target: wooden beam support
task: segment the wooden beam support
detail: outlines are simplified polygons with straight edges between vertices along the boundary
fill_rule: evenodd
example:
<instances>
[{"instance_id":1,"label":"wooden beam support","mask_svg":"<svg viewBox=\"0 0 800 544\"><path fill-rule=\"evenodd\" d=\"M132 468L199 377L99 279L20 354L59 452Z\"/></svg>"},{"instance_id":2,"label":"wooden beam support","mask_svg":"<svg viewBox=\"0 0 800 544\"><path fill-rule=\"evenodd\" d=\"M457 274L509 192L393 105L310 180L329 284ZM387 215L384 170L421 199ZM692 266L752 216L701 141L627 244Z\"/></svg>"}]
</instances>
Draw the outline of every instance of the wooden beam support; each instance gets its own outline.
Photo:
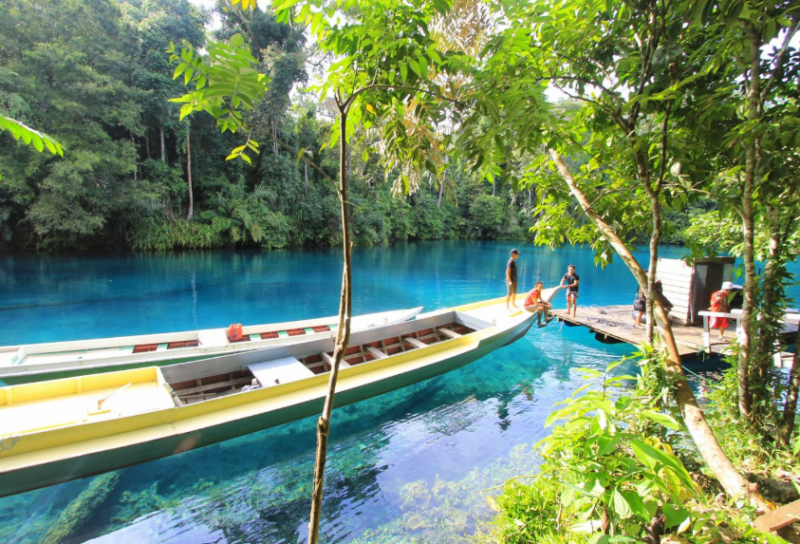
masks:
<instances>
[{"instance_id":1,"label":"wooden beam support","mask_svg":"<svg viewBox=\"0 0 800 544\"><path fill-rule=\"evenodd\" d=\"M462 336L462 335L445 327L439 327L438 330L439 332L452 339L458 338Z\"/></svg>"},{"instance_id":2,"label":"wooden beam support","mask_svg":"<svg viewBox=\"0 0 800 544\"><path fill-rule=\"evenodd\" d=\"M367 352L377 359L381 359L389 357L386 353L374 347L370 346L367 347Z\"/></svg>"},{"instance_id":3,"label":"wooden beam support","mask_svg":"<svg viewBox=\"0 0 800 544\"><path fill-rule=\"evenodd\" d=\"M412 337L409 337L404 339L407 342L413 346L417 348L424 348L429 346L423 342L422 342L417 339Z\"/></svg>"},{"instance_id":4,"label":"wooden beam support","mask_svg":"<svg viewBox=\"0 0 800 544\"><path fill-rule=\"evenodd\" d=\"M332 369L334 365L334 361L333 357L329 354L325 352L321 353L322 358ZM343 358L340 364L340 368L348 368L352 366Z\"/></svg>"}]
</instances>

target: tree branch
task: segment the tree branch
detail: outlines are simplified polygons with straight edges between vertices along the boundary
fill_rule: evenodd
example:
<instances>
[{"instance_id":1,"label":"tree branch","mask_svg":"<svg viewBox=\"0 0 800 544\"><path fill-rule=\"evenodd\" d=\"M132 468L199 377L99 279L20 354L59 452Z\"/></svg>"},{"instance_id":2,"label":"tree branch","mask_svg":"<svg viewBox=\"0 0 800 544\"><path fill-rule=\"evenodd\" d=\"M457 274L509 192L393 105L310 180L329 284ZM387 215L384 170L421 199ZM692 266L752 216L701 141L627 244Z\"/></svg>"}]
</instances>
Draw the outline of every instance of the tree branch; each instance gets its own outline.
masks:
<instances>
[{"instance_id":1,"label":"tree branch","mask_svg":"<svg viewBox=\"0 0 800 544\"><path fill-rule=\"evenodd\" d=\"M347 110L358 95L370 90L381 89L405 90L417 92L425 94L460 106L465 106L464 102L444 96L429 90L409 86L393 85L380 84L376 85L369 85L358 89L344 102L343 107Z\"/></svg>"},{"instance_id":2,"label":"tree branch","mask_svg":"<svg viewBox=\"0 0 800 544\"><path fill-rule=\"evenodd\" d=\"M800 20L798 20L785 37L783 44L776 58L776 63L772 71L770 78L764 87L761 94L759 107L763 112L763 107L769 92L777 80L778 76L784 65L786 60L786 55L790 42L800 27Z\"/></svg>"}]
</instances>

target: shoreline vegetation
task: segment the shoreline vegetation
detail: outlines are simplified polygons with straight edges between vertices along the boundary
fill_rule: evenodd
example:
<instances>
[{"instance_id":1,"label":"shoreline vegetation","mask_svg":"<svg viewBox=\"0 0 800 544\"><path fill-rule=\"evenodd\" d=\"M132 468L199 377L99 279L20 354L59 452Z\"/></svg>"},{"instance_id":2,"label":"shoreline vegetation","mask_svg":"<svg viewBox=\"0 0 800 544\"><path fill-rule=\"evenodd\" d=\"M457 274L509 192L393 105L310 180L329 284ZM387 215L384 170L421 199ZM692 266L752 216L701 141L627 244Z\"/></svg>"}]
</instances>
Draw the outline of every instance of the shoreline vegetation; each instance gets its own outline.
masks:
<instances>
[{"instance_id":1,"label":"shoreline vegetation","mask_svg":"<svg viewBox=\"0 0 800 544\"><path fill-rule=\"evenodd\" d=\"M205 37L203 24L211 17L185 0L104 0L92 8L86 0L71 0L65 4L17 2L0 7L0 113L56 135L67 150L63 157L33 153L0 130L0 250L60 252L123 248L139 251L164 251L174 249L332 247L341 243L341 218L334 180L338 174L338 149L324 146L333 123L331 105L308 94L291 95L291 88L303 88L315 75L305 34L278 23L270 11L253 11L250 37L258 67L271 78L270 89L254 113L252 137L264 146L250 162L224 159L239 140L238 134L220 133L212 118L197 115L178 121L180 106L167 100L183 93L183 78L176 81L166 51L171 42L199 47L212 39L225 39L242 30L242 22L230 11L216 11L223 24L214 36ZM549 189L518 185L523 163L514 166L520 172L497 177L489 184L463 160L450 165L437 182L432 177L409 196L396 195L402 172L384 173L385 163L374 139L351 147L348 156L351 235L355 246L373 246L408 240L484 239L533 240L529 230L547 203ZM665 242L683 243L690 218L717 207L713 200L703 200L675 213ZM104 23L97 28L87 14L95 10ZM587 223L580 212L570 214L577 223Z\"/></svg>"},{"instance_id":2,"label":"shoreline vegetation","mask_svg":"<svg viewBox=\"0 0 800 544\"><path fill-rule=\"evenodd\" d=\"M800 526L792 524L775 534L759 530L753 523L763 513L740 498L729 497L709 471L681 420L680 411L669 394L674 385L663 371L660 355L646 347L636 358L641 374L622 376L610 372L625 360L610 364L605 371L582 369L589 383L555 406L545 425L554 425L552 434L533 447L543 460L535 475L508 479L500 496L489 501L496 515L476 536L477 543L609 543L613 542L678 543L800 543ZM765 444L759 434L736 416L730 400L736 397L736 359L734 355L720 379L702 383L701 398L705 415L729 458L773 505L783 505L800 499L800 465L796 462L800 441L796 438L793 447Z\"/></svg>"}]
</instances>

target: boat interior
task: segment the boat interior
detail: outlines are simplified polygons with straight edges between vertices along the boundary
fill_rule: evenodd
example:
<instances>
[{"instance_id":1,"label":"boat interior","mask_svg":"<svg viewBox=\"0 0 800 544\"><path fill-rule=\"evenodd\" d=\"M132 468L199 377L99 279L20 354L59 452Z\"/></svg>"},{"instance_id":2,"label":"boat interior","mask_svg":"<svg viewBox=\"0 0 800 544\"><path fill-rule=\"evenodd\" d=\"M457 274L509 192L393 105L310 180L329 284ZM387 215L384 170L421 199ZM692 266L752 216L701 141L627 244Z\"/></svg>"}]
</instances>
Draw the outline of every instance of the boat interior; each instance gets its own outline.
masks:
<instances>
[{"instance_id":1,"label":"boat interior","mask_svg":"<svg viewBox=\"0 0 800 544\"><path fill-rule=\"evenodd\" d=\"M330 371L334 362L333 353L334 343L332 339L324 339L304 344L280 347L182 364L161 368L166 380L171 387L176 405L181 406L241 392L277 385L315 376ZM339 368L348 368L402 353L420 349L465 335L491 325L491 324L456 311L352 334L350 344Z\"/></svg>"},{"instance_id":2,"label":"boat interior","mask_svg":"<svg viewBox=\"0 0 800 544\"><path fill-rule=\"evenodd\" d=\"M303 343L257 350L163 367L151 367L4 387L0 387L0 427L14 436L62 427L179 407L215 398L309 378L329 371L333 362L334 339L323 338ZM474 316L455 311L450 311L415 320L354 333L340 368L348 368L455 339L492 325Z\"/></svg>"}]
</instances>

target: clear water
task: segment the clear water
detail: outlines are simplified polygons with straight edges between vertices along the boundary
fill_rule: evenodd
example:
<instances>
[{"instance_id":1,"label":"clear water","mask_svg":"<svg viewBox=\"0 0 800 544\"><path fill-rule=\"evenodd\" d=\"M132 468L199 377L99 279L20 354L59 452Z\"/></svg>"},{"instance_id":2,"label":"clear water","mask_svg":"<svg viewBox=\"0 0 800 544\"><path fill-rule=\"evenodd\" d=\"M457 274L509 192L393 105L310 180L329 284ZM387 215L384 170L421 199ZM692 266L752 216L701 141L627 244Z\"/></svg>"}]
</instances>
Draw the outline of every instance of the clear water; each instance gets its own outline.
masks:
<instances>
[{"instance_id":1,"label":"clear water","mask_svg":"<svg viewBox=\"0 0 800 544\"><path fill-rule=\"evenodd\" d=\"M554 323L458 371L335 411L329 453L321 541L333 543L459 542L492 516L486 500L509 477L534 473L538 462L531 447L547 433L542 424L553 405L584 383L578 367L600 368L631 351L629 345L600 345L586 329L562 327ZM220 327L233 323L256 324L336 314L341 275L341 256L338 250L315 251L225 252L89 257L0 257L0 345ZM308 419L124 470L102 503L88 513L76 514L68 505L92 482L90 478L0 499L0 542L39 543L55 528L71 527L69 542L120 543L198 543L305 542L315 443L315 418ZM361 313L421 305L433 309L504 295L504 270L510 243L436 242L354 250L354 312ZM635 285L629 272L619 262L603 270L595 268L590 250L570 247L556 251L525 246L519 261L521 289L529 289L534 279L557 285L568 264L575 264L581 279L580 305L630 304ZM666 248L664 256L680 257L680 249Z\"/></svg>"}]
</instances>

